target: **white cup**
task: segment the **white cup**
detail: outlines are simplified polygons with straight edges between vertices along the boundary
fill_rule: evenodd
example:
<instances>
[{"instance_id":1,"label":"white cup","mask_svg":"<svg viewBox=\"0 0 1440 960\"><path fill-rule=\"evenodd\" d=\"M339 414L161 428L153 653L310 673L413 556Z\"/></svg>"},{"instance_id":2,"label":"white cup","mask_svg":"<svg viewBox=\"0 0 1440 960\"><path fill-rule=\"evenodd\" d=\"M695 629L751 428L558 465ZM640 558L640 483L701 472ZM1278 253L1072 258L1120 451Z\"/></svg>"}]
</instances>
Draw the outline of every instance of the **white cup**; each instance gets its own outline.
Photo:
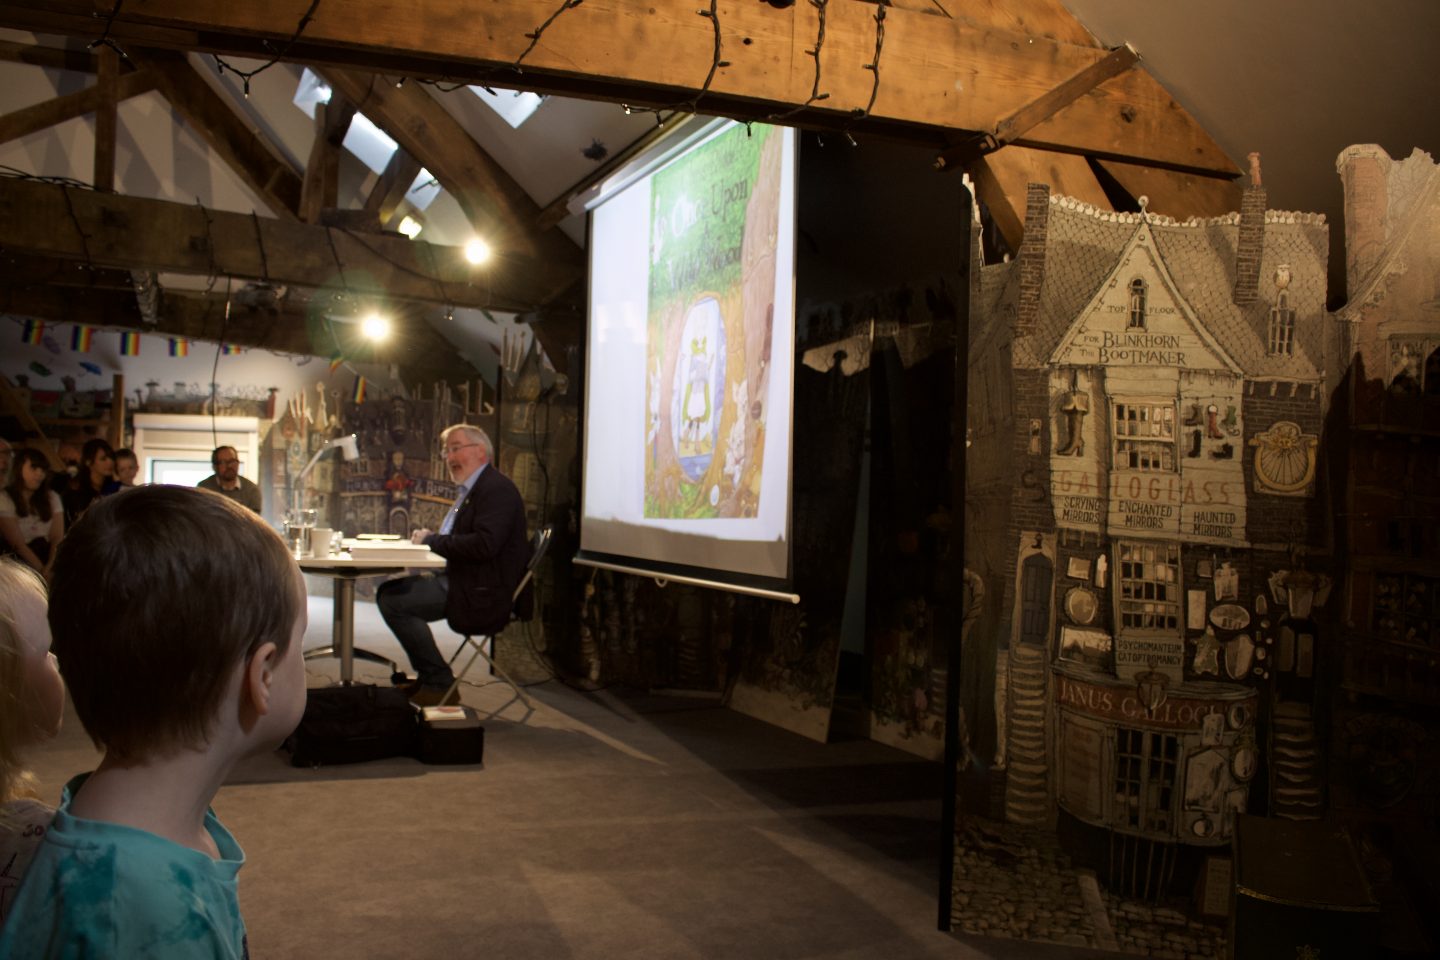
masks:
<instances>
[{"instance_id":1,"label":"white cup","mask_svg":"<svg viewBox=\"0 0 1440 960\"><path fill-rule=\"evenodd\" d=\"M330 555L333 532L332 528L316 526L310 530L310 556L320 558L328 557Z\"/></svg>"}]
</instances>

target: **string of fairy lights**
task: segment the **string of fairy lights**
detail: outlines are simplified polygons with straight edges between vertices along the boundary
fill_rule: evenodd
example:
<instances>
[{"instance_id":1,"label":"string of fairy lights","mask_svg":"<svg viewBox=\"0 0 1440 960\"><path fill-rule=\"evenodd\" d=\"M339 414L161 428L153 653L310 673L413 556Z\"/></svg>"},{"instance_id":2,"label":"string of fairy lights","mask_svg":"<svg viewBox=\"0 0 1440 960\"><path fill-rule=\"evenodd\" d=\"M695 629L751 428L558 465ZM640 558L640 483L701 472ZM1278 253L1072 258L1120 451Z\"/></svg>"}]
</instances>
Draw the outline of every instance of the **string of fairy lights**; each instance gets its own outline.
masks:
<instances>
[{"instance_id":1,"label":"string of fairy lights","mask_svg":"<svg viewBox=\"0 0 1440 960\"><path fill-rule=\"evenodd\" d=\"M651 113L661 128L678 114L697 114L704 99L709 95L718 72L732 64L724 58L725 36L718 0L707 0L708 4L693 11L709 22L712 34L711 58L704 78L692 96L665 106L654 107L625 103L619 104L626 114ZM446 93L474 83L484 87L506 74L524 76L526 59L537 49L547 31L566 13L582 5L585 0L561 0L548 16L523 36L528 42L512 62L485 71L479 79L464 80L413 78ZM286 59L317 15L323 0L311 0L287 39L279 44L263 39L260 45L269 59L250 69L242 69L219 55L212 56L219 76L230 73L240 81L243 96L249 99L252 79ZM763 117L763 123L784 123L831 97L823 87L822 55L825 42L829 0L807 0L817 16L814 46L804 52L814 63L811 91L803 103ZM848 111L851 123L871 116L880 88L886 14L892 0L878 0L873 18L875 25L875 45L871 62L860 66L872 74L871 92L866 105ZM453 316L454 309L432 249L425 247L429 260L429 272L415 270L367 244L351 230L343 231L372 254L407 274L431 281L445 307L446 317ZM108 12L94 14L104 21L100 35L88 48L109 47L125 60L130 59L113 37L114 27L122 16L126 0L115 0ZM86 265L92 265L87 236L74 209L69 192L71 186L89 188L84 183L63 184L67 211L78 236ZM326 239L345 298L351 295L343 261L336 247L332 228L326 227ZM211 219L205 214L210 270L206 293L211 293L223 270L215 260L214 244L210 237ZM269 266L258 218L255 223L255 238L261 264L262 281L269 283ZM349 366L340 355L339 342L327 313L325 322L337 349L331 360L332 373L340 363ZM222 335L230 313L230 285L228 275ZM795 0L766 0L778 8L790 7ZM841 131L851 145L856 145L848 122ZM401 87L410 77L400 76L394 86ZM949 12L932 0L947 17ZM745 120L747 131L754 121Z\"/></svg>"}]
</instances>

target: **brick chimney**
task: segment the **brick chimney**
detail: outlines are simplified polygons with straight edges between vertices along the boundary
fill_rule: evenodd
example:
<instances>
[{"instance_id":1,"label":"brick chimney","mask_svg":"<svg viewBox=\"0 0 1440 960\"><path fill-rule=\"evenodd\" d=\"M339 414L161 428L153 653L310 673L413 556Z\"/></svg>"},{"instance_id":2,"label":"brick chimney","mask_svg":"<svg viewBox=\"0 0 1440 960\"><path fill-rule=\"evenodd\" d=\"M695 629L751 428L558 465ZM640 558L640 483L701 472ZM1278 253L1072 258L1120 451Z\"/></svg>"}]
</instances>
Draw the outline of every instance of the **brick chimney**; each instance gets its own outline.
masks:
<instances>
[{"instance_id":1,"label":"brick chimney","mask_svg":"<svg viewBox=\"0 0 1440 960\"><path fill-rule=\"evenodd\" d=\"M1382 147L1372 144L1349 146L1337 158L1337 171L1341 176L1344 193L1344 215L1347 286L1352 295L1358 293L1358 287L1383 253L1388 225L1388 174L1393 161Z\"/></svg>"},{"instance_id":2,"label":"brick chimney","mask_svg":"<svg viewBox=\"0 0 1440 960\"><path fill-rule=\"evenodd\" d=\"M1016 336L1028 335L1034 331L1039 313L1041 287L1044 279L1050 191L1047 184L1028 183L1027 187L1026 210L1023 238L1017 256L1019 275L1019 287L1014 332Z\"/></svg>"},{"instance_id":3,"label":"brick chimney","mask_svg":"<svg viewBox=\"0 0 1440 960\"><path fill-rule=\"evenodd\" d=\"M1242 195L1236 257L1236 276L1232 302L1238 305L1249 305L1257 300L1260 265L1264 247L1264 236L1267 195L1261 181L1260 154L1252 151L1248 156L1250 167L1250 181Z\"/></svg>"}]
</instances>

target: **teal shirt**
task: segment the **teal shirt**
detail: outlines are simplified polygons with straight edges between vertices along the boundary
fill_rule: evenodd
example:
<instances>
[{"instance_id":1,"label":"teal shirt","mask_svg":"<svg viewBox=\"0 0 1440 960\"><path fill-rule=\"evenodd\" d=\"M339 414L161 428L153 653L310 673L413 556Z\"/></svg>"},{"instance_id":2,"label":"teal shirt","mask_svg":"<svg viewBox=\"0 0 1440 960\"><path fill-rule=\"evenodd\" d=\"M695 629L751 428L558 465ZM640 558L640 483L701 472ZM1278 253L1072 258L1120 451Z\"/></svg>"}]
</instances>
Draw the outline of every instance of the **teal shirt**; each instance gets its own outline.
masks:
<instances>
[{"instance_id":1,"label":"teal shirt","mask_svg":"<svg viewBox=\"0 0 1440 960\"><path fill-rule=\"evenodd\" d=\"M203 824L220 852L220 860L140 829L72 816L68 811L73 796L88 774L73 778L65 788L54 819L20 885L0 937L0 958L173 958L220 958L240 960L249 956L237 895L237 874L245 859L242 849L210 809Z\"/></svg>"}]
</instances>

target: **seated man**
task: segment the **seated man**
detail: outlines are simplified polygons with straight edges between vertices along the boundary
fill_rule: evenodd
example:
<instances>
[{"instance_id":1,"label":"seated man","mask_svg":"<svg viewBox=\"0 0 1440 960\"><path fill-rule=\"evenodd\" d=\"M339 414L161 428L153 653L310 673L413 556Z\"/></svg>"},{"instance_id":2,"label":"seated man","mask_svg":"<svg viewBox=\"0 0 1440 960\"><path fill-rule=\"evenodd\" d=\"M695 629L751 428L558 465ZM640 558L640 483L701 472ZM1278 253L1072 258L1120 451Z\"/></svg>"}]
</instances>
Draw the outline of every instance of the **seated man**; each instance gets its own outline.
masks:
<instances>
[{"instance_id":1,"label":"seated man","mask_svg":"<svg viewBox=\"0 0 1440 960\"><path fill-rule=\"evenodd\" d=\"M262 494L257 484L239 474L240 462L235 448L231 446L219 446L212 453L212 467L215 473L196 484L199 488L217 492L237 502L258 514L262 512Z\"/></svg>"},{"instance_id":2,"label":"seated man","mask_svg":"<svg viewBox=\"0 0 1440 960\"><path fill-rule=\"evenodd\" d=\"M406 688L413 702L420 705L439 705L455 679L449 665L439 652L428 624L444 618L456 632L475 634L499 632L509 620L513 595L530 559L523 501L514 484L490 465L494 450L488 436L478 427L462 424L444 429L440 439L450 476L459 486L455 502L445 516L438 533L425 529L414 531L412 541L424 544L448 561L444 573L405 577L385 582L377 592L377 604L384 620L396 635L419 677Z\"/></svg>"}]
</instances>

